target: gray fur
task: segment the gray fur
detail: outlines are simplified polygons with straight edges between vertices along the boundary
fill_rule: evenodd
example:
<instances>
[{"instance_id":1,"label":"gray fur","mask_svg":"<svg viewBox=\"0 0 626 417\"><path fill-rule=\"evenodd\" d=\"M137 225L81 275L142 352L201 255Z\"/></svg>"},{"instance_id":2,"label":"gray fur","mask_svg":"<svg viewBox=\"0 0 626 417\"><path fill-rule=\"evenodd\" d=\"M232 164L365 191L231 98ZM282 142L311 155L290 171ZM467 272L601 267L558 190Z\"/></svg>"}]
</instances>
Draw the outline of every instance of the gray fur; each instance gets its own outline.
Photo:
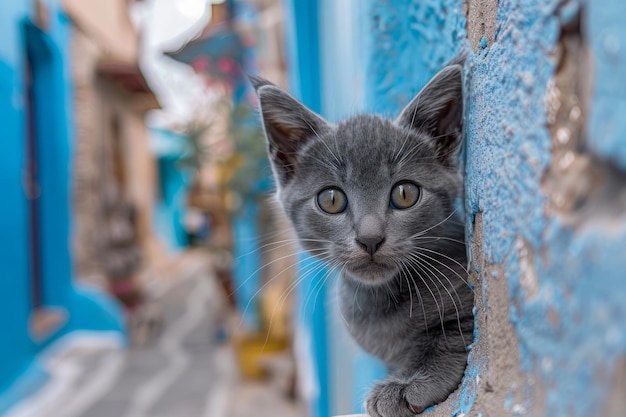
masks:
<instances>
[{"instance_id":1,"label":"gray fur","mask_svg":"<svg viewBox=\"0 0 626 417\"><path fill-rule=\"evenodd\" d=\"M283 91L261 79L252 79L260 99L261 113L268 141L268 150L277 182L278 198L304 247L342 272L341 289L341 309L352 335L364 349L384 361L390 371L388 378L376 385L367 397L366 408L371 417L396 417L411 416L445 399L459 384L465 368L468 344L473 340L473 294L467 282L464 228L454 207L462 191L462 180L457 167L458 152L462 139L462 66L453 63L441 70L394 121L371 115L356 116L336 125L329 124ZM393 209L389 202L392 186L403 180L409 180L421 186L421 197L415 205L405 210ZM348 196L348 208L340 214L327 214L316 203L317 193L329 187L338 187Z\"/></svg>"}]
</instances>

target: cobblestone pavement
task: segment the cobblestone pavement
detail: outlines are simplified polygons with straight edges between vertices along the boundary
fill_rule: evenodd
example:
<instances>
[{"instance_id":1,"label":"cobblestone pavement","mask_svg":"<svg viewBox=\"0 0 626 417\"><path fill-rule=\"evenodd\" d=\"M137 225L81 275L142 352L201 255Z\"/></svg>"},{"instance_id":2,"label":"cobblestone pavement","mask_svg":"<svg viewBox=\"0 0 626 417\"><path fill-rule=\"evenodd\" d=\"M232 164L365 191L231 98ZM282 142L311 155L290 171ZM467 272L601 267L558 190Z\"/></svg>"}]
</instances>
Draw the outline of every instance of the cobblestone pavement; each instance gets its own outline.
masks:
<instances>
[{"instance_id":1,"label":"cobblestone pavement","mask_svg":"<svg viewBox=\"0 0 626 417\"><path fill-rule=\"evenodd\" d=\"M224 318L225 303L221 290L206 261L192 256L177 273L177 278L156 289L159 314L162 318L162 329L157 337L143 342L143 346L123 350L110 344L80 344L49 360L48 366L53 377L47 387L6 417L262 417L306 417L303 406L287 401L277 389L268 384L240 381L233 348L230 343L219 342L219 327Z\"/></svg>"}]
</instances>

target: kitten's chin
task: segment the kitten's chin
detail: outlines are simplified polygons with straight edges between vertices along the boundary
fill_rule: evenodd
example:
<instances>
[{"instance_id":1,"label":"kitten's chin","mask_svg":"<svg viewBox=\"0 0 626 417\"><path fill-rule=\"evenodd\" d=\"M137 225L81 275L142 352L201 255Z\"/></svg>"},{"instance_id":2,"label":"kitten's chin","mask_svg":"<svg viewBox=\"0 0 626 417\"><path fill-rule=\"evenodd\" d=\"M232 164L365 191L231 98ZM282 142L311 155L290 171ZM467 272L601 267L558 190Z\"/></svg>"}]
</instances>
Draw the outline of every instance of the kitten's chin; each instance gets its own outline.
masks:
<instances>
[{"instance_id":1,"label":"kitten's chin","mask_svg":"<svg viewBox=\"0 0 626 417\"><path fill-rule=\"evenodd\" d=\"M350 279L357 281L363 284L372 285L378 285L383 284L391 280L397 274L397 270L395 267L375 262L368 262L362 263L348 265L346 269L346 276Z\"/></svg>"}]
</instances>

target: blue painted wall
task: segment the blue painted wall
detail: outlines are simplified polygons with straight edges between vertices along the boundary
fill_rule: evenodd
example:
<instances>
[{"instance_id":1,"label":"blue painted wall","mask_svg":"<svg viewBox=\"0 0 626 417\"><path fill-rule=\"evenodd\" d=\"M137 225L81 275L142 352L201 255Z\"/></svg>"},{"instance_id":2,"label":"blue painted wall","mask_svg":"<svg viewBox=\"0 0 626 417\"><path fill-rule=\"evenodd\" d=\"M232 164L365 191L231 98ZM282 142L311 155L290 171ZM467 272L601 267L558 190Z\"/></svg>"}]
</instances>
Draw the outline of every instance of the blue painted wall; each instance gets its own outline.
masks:
<instances>
[{"instance_id":1,"label":"blue painted wall","mask_svg":"<svg viewBox=\"0 0 626 417\"><path fill-rule=\"evenodd\" d=\"M457 0L368 0L366 14L367 33L361 42L366 52L366 69L365 94L366 105L369 110L379 113L395 116L441 67L457 54L464 43L465 35L465 19L463 15L461 2Z\"/></svg>"},{"instance_id":2,"label":"blue painted wall","mask_svg":"<svg viewBox=\"0 0 626 417\"><path fill-rule=\"evenodd\" d=\"M24 43L21 19L28 15L29 11L25 2L10 2L2 5L0 16L0 36L6 41L0 42L0 113L4 132L3 150L0 154L0 189L2 193L2 214L0 218L0 229L3 235L0 241L0 257L3 268L0 290L3 300L0 304L0 315L3 325L3 334L0 350L0 392L5 391L12 380L27 367L35 348L27 333L26 324L30 310L26 302L29 296L27 247L28 226L26 201L22 185L25 154L24 144L25 126L23 107L23 63Z\"/></svg>"},{"instance_id":3,"label":"blue painted wall","mask_svg":"<svg viewBox=\"0 0 626 417\"><path fill-rule=\"evenodd\" d=\"M63 335L78 329L103 330L121 332L124 326L121 312L117 304L99 291L74 284L70 253L70 173L73 141L71 105L71 80L69 74L69 44L71 25L56 2L48 3L49 27L43 31L31 23L30 2L5 2L0 7L0 34L3 40L0 50L0 120L3 126L3 150L0 154L0 187L2 191L0 257L3 270L0 282L0 315L3 319L2 340L0 344L0 413L26 393L23 388L35 389L42 379L33 362L38 352ZM29 249L29 225L28 205L23 182L26 163L27 93L25 80L27 56L31 62L33 70L37 138L38 170L41 196L38 211L40 221L42 306L63 310L67 313L67 320L61 328L42 340L32 340L28 325L33 306L31 292L30 272L33 265ZM31 379L30 383L12 384L22 375L27 379Z\"/></svg>"},{"instance_id":4,"label":"blue painted wall","mask_svg":"<svg viewBox=\"0 0 626 417\"><path fill-rule=\"evenodd\" d=\"M626 29L623 23L626 7L621 0L581 1L540 0L467 2L465 11L461 0L377 0L333 2L320 0L313 9L319 19L305 22L318 28L319 43L300 36L302 16L289 15L293 86L296 95L331 121L364 110L394 116L436 71L464 47L470 52L466 66L466 186L465 207L473 280L477 287L477 334L462 388L431 415L520 415L577 416L606 415L606 392L624 393L626 382L612 382L626 359L626 263L626 80ZM344 378L326 369L331 412L345 412L345 403L332 399L333 395L345 395ZM317 362L318 368L345 366L332 362L342 345L355 355L347 342L335 342L340 332L330 321L329 364ZM298 88L321 85L321 94L309 102ZM559 61L572 59L579 72L566 73ZM364 389L355 381L353 399ZM566 46L562 37L573 36L575 42ZM287 2L287 10L293 11L295 2ZM492 351L508 358L489 357ZM572 52L561 55L563 48L572 48ZM579 31L576 22L580 13L582 18ZM480 40L470 46L467 38Z\"/></svg>"},{"instance_id":5,"label":"blue painted wall","mask_svg":"<svg viewBox=\"0 0 626 417\"><path fill-rule=\"evenodd\" d=\"M187 191L190 185L191 171L187 172L183 171L178 162L187 151L185 139L183 135L165 129L151 128L150 133L150 149L157 159L160 194L155 207L153 227L158 236L164 241L170 251L181 252L188 244L188 236L184 225L187 203Z\"/></svg>"}]
</instances>

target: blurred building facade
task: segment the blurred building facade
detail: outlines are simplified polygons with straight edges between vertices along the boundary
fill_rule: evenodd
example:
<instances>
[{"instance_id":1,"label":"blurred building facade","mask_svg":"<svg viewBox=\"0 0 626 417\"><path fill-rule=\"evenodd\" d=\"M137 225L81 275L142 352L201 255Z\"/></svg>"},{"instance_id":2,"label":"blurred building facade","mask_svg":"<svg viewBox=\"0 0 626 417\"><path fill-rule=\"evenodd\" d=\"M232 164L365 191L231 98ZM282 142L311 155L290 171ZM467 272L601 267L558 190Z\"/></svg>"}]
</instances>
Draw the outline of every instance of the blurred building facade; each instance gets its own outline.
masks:
<instances>
[{"instance_id":1,"label":"blurred building facade","mask_svg":"<svg viewBox=\"0 0 626 417\"><path fill-rule=\"evenodd\" d=\"M150 151L148 130L145 121L146 112L158 108L159 104L139 68L139 35L133 26L129 16L129 2L124 0L106 1L89 1L63 0L64 9L75 25L71 40L74 87L73 102L77 136L74 178L74 192L75 226L74 245L76 272L80 280L116 290L116 283L133 281L139 273L165 256L153 232L153 208L155 203L157 182L155 160Z\"/></svg>"},{"instance_id":2,"label":"blurred building facade","mask_svg":"<svg viewBox=\"0 0 626 417\"><path fill-rule=\"evenodd\" d=\"M150 135L151 152L156 159L158 170L158 189L154 217L154 223L155 231L163 240L168 249L173 252L178 252L184 249L189 243L188 235L185 225L185 217L187 206L187 195L189 179L188 174L177 168L177 164L184 156L187 151L185 136L167 129L151 128Z\"/></svg>"},{"instance_id":3,"label":"blurred building facade","mask_svg":"<svg viewBox=\"0 0 626 417\"><path fill-rule=\"evenodd\" d=\"M38 355L55 341L78 330L111 331L120 338L125 324L119 306L102 291L81 284L76 281L71 258L71 168L75 139L72 112L72 92L70 50L71 35L74 24L57 1L3 2L0 6L1 30L4 41L0 47L0 117L5 128L5 149L1 155L0 174L3 198L0 254L4 270L0 286L0 313L3 325L2 342L0 346L0 413L44 382L47 376L37 359Z\"/></svg>"}]
</instances>

